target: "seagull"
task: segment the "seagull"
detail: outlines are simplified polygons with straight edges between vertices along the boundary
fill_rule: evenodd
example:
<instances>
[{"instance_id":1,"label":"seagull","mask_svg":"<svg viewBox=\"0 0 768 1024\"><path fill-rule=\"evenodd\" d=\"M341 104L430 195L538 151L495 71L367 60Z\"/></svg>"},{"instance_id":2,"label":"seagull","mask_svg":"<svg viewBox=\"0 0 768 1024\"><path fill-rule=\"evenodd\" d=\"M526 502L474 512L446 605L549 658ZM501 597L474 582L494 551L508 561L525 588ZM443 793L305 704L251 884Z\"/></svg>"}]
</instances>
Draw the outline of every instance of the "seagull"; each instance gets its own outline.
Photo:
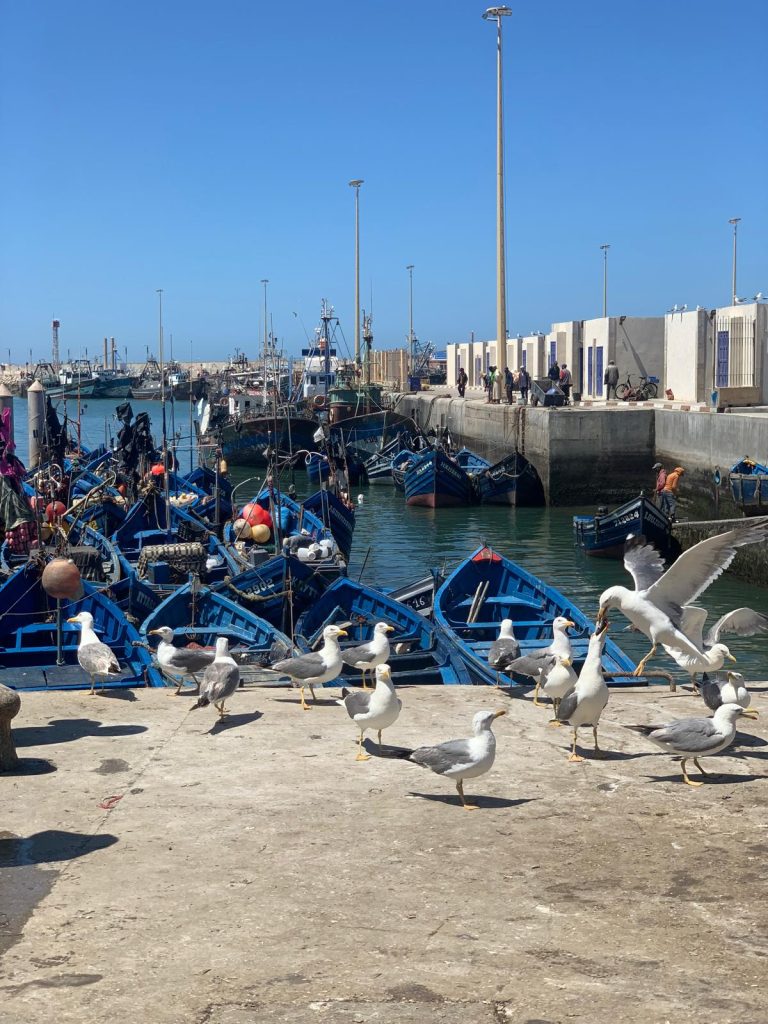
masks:
<instances>
[{"instance_id":1,"label":"seagull","mask_svg":"<svg viewBox=\"0 0 768 1024\"><path fill-rule=\"evenodd\" d=\"M625 726L633 731L644 735L667 753L681 756L681 767L683 778L686 784L697 787L703 783L689 779L686 769L686 762L690 757L702 775L707 775L697 758L715 754L725 749L733 742L736 732L736 719L742 715L751 718L757 718L757 712L752 709L745 709L736 703L727 703L718 708L713 717L690 717L659 725L639 726Z\"/></svg>"},{"instance_id":2,"label":"seagull","mask_svg":"<svg viewBox=\"0 0 768 1024\"><path fill-rule=\"evenodd\" d=\"M170 674L176 677L178 685L172 696L178 696L183 686L184 677L189 676L194 680L199 694L201 685L196 675L213 663L216 654L212 651L197 647L190 647L178 648L173 644L174 632L169 626L163 626L156 629L150 630L148 635L157 635L161 638L156 652L159 665Z\"/></svg>"},{"instance_id":3,"label":"seagull","mask_svg":"<svg viewBox=\"0 0 768 1024\"><path fill-rule=\"evenodd\" d=\"M738 608L720 617L711 628L704 640L703 629L707 616L705 609L692 605L688 605L683 608L681 630L700 652L696 659L665 644L664 650L676 661L679 666L687 671L695 683L695 676L699 673L706 673L721 670L726 659L737 661L727 646L719 642L720 634L726 633L742 636L750 636L768 630L768 617L750 608Z\"/></svg>"},{"instance_id":4,"label":"seagull","mask_svg":"<svg viewBox=\"0 0 768 1024\"><path fill-rule=\"evenodd\" d=\"M375 666L376 684L372 693L342 689L342 698L336 702L345 707L350 718L357 724L360 731L357 761L369 760L370 755L362 753L363 734L369 729L378 731L378 746L381 747L381 732L393 724L399 716L403 703L396 695L392 681L390 665L384 664Z\"/></svg>"},{"instance_id":5,"label":"seagull","mask_svg":"<svg viewBox=\"0 0 768 1024\"><path fill-rule=\"evenodd\" d=\"M572 666L571 659L556 655L552 655L550 667L544 671L542 675L543 681L541 687L543 694L551 698L555 717L553 725L559 725L558 716L558 710L563 699L572 693L577 684L578 678Z\"/></svg>"},{"instance_id":6,"label":"seagull","mask_svg":"<svg viewBox=\"0 0 768 1024\"><path fill-rule=\"evenodd\" d=\"M346 631L330 624L323 631L324 644L320 651L309 653L277 662L271 666L271 670L290 676L293 685L300 689L302 710L310 710L310 706L305 703L304 692L305 686L309 687L313 700L316 700L313 686L331 682L339 676L343 664L338 642L339 637L348 635Z\"/></svg>"},{"instance_id":7,"label":"seagull","mask_svg":"<svg viewBox=\"0 0 768 1024\"><path fill-rule=\"evenodd\" d=\"M515 673L535 679L536 683L533 698L534 706L544 706L538 699L543 674L553 655L571 659L572 655L571 641L566 631L569 628L575 628L575 624L570 620L562 616L558 616L553 621L552 627L553 633L553 639L548 647L530 651L506 665L506 671L510 674Z\"/></svg>"},{"instance_id":8,"label":"seagull","mask_svg":"<svg viewBox=\"0 0 768 1024\"><path fill-rule=\"evenodd\" d=\"M75 616L68 618L68 622L80 625L81 633L77 651L78 662L91 680L91 688L90 695L95 695L95 679L100 676L106 679L112 676L118 676L123 673L116 656L110 647L100 641L93 628L94 617L87 611L82 611Z\"/></svg>"},{"instance_id":9,"label":"seagull","mask_svg":"<svg viewBox=\"0 0 768 1024\"><path fill-rule=\"evenodd\" d=\"M634 579L635 591L619 585L609 588L601 594L598 615L598 624L603 622L610 608L617 608L642 632L652 641L651 651L641 660L633 674L638 677L643 674L647 662L654 654L659 644L669 646L692 658L698 658L702 654L682 630L683 608L697 599L732 562L739 547L765 540L768 536L765 526L756 524L722 533L702 541L685 551L666 572L659 553L642 537L629 538L625 546L624 566Z\"/></svg>"},{"instance_id":10,"label":"seagull","mask_svg":"<svg viewBox=\"0 0 768 1024\"><path fill-rule=\"evenodd\" d=\"M609 624L605 623L590 637L588 651L573 692L569 695L561 699L556 715L557 721L563 724L570 724L573 729L573 743L569 762L580 762L585 759L576 752L578 727L586 725L592 726L594 741L594 757L602 757L602 752L598 745L597 728L600 717L608 701L609 692L604 680L601 666L602 652Z\"/></svg>"},{"instance_id":11,"label":"seagull","mask_svg":"<svg viewBox=\"0 0 768 1024\"><path fill-rule=\"evenodd\" d=\"M465 810L473 810L477 807L466 802L463 787L463 780L467 778L476 778L488 772L494 763L496 747L496 740L491 728L495 719L506 714L505 710L477 712L473 719L473 736L469 738L452 740L433 746L420 747L411 752L408 759L413 762L428 768L437 774L456 780L456 788Z\"/></svg>"},{"instance_id":12,"label":"seagull","mask_svg":"<svg viewBox=\"0 0 768 1024\"><path fill-rule=\"evenodd\" d=\"M344 663L360 670L362 674L363 688L368 689L366 682L366 673L387 662L390 654L390 646L387 633L394 632L394 628L384 622L377 622L374 628L372 640L359 646L347 648L341 654Z\"/></svg>"},{"instance_id":13,"label":"seagull","mask_svg":"<svg viewBox=\"0 0 768 1024\"><path fill-rule=\"evenodd\" d=\"M227 637L217 637L214 660L206 667L204 672L198 700L191 708L194 709L207 706L212 703L218 712L220 720L225 716L225 701L234 694L238 687L240 679L239 667L229 653Z\"/></svg>"},{"instance_id":14,"label":"seagull","mask_svg":"<svg viewBox=\"0 0 768 1024\"><path fill-rule=\"evenodd\" d=\"M496 671L497 685L500 685L500 673L506 670L509 663L520 656L520 645L514 634L513 621L505 618L500 625L499 637L491 645L488 655L489 666Z\"/></svg>"},{"instance_id":15,"label":"seagull","mask_svg":"<svg viewBox=\"0 0 768 1024\"><path fill-rule=\"evenodd\" d=\"M705 703L710 710L716 711L724 704L736 704L746 709L751 704L751 697L742 674L735 672L728 672L725 681L716 679L704 681L699 687L699 691Z\"/></svg>"}]
</instances>

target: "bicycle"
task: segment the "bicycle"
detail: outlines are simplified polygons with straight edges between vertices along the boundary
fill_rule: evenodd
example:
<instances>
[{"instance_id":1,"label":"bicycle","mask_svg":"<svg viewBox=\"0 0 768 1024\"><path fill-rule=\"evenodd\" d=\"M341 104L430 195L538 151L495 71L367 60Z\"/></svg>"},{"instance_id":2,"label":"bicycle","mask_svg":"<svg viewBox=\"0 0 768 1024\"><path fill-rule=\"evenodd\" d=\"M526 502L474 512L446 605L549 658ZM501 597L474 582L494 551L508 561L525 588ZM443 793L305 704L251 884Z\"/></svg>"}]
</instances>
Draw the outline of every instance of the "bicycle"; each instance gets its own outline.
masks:
<instances>
[{"instance_id":1,"label":"bicycle","mask_svg":"<svg viewBox=\"0 0 768 1024\"><path fill-rule=\"evenodd\" d=\"M646 376L640 375L640 383L636 386L631 385L631 375L628 374L626 382L617 385L616 392L617 399L628 401L632 400L641 401L656 398L658 394L658 386Z\"/></svg>"}]
</instances>

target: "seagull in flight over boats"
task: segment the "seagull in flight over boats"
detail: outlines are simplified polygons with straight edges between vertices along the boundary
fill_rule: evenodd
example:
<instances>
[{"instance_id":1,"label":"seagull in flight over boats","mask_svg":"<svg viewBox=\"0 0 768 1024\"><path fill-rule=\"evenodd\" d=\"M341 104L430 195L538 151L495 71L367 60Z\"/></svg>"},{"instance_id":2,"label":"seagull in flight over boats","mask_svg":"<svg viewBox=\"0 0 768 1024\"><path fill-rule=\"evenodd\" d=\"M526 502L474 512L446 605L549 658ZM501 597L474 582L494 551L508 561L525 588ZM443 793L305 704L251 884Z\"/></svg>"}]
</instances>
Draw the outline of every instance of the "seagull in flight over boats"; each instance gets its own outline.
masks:
<instances>
[{"instance_id":1,"label":"seagull in flight over boats","mask_svg":"<svg viewBox=\"0 0 768 1024\"><path fill-rule=\"evenodd\" d=\"M725 660L736 661L727 646L719 641L720 634L731 634L739 636L751 636L768 630L768 616L746 607L736 609L720 617L709 630L704 639L703 629L707 618L707 610L694 605L688 605L683 608L681 630L700 652L697 658L691 658L688 654L670 646L664 645L665 650L681 668L688 672L694 682L696 674L714 672L722 668Z\"/></svg>"},{"instance_id":2,"label":"seagull in flight over boats","mask_svg":"<svg viewBox=\"0 0 768 1024\"><path fill-rule=\"evenodd\" d=\"M604 590L599 602L598 625L603 622L611 608L618 608L634 626L651 640L652 648L637 666L634 676L642 676L646 664L660 644L670 647L693 659L700 658L701 652L682 630L683 607L694 602L731 564L739 547L768 539L768 527L759 523L725 532L703 540L686 551L667 569L655 548L642 537L629 538L625 546L624 565L636 584L634 591L619 585Z\"/></svg>"}]
</instances>

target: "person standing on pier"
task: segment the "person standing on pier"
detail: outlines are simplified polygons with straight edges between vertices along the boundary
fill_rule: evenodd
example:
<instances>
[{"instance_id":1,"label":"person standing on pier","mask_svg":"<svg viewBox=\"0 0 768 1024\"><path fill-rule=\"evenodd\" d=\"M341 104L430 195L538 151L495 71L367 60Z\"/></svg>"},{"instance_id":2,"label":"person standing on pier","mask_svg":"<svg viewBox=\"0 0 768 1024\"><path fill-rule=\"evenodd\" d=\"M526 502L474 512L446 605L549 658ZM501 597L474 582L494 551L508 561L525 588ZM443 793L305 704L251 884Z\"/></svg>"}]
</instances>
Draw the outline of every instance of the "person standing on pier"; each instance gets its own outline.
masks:
<instances>
[{"instance_id":1,"label":"person standing on pier","mask_svg":"<svg viewBox=\"0 0 768 1024\"><path fill-rule=\"evenodd\" d=\"M553 385L557 386L560 381L560 376L561 370L559 365L556 360L555 360L549 370L548 375L549 379L551 380Z\"/></svg>"},{"instance_id":2,"label":"person standing on pier","mask_svg":"<svg viewBox=\"0 0 768 1024\"><path fill-rule=\"evenodd\" d=\"M571 372L564 361L561 368L559 385L565 397L566 403L569 403L572 380Z\"/></svg>"},{"instance_id":3,"label":"person standing on pier","mask_svg":"<svg viewBox=\"0 0 768 1024\"><path fill-rule=\"evenodd\" d=\"M656 504L660 507L662 506L662 493L666 484L667 476L666 470L661 463L657 462L651 469L657 473L655 489Z\"/></svg>"},{"instance_id":4,"label":"person standing on pier","mask_svg":"<svg viewBox=\"0 0 768 1024\"><path fill-rule=\"evenodd\" d=\"M520 367L519 374L519 385L523 404L527 404L530 385L530 376L525 367Z\"/></svg>"},{"instance_id":5,"label":"person standing on pier","mask_svg":"<svg viewBox=\"0 0 768 1024\"><path fill-rule=\"evenodd\" d=\"M457 380L457 385L459 397L464 398L466 388L468 381L468 377L463 367L460 367Z\"/></svg>"},{"instance_id":6,"label":"person standing on pier","mask_svg":"<svg viewBox=\"0 0 768 1024\"><path fill-rule=\"evenodd\" d=\"M514 379L509 367L505 367L504 373L505 383L505 387L507 402L509 405L513 404L514 396L513 394L515 385Z\"/></svg>"},{"instance_id":7,"label":"person standing on pier","mask_svg":"<svg viewBox=\"0 0 768 1024\"><path fill-rule=\"evenodd\" d=\"M683 467L677 466L672 472L667 475L665 484L661 493L662 503L662 510L670 520L674 520L676 511L677 499L677 491L681 477L685 471Z\"/></svg>"},{"instance_id":8,"label":"person standing on pier","mask_svg":"<svg viewBox=\"0 0 768 1024\"><path fill-rule=\"evenodd\" d=\"M605 371L603 384L607 387L606 396L607 400L611 400L611 392L613 392L613 398L616 399L616 390L619 378L619 371L612 358L608 363Z\"/></svg>"},{"instance_id":9,"label":"person standing on pier","mask_svg":"<svg viewBox=\"0 0 768 1024\"><path fill-rule=\"evenodd\" d=\"M493 384L493 400L495 404L500 404L502 400L503 376L501 369L497 366L494 371Z\"/></svg>"}]
</instances>

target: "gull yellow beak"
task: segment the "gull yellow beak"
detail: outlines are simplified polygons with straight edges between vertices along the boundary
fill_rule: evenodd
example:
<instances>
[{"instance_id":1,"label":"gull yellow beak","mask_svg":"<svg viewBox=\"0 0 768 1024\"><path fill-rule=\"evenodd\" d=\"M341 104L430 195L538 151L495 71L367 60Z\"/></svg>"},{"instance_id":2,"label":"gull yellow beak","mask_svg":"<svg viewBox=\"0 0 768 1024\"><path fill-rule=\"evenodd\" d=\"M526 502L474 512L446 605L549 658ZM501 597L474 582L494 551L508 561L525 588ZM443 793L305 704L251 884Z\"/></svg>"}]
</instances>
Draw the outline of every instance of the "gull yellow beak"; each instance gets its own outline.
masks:
<instances>
[{"instance_id":1,"label":"gull yellow beak","mask_svg":"<svg viewBox=\"0 0 768 1024\"><path fill-rule=\"evenodd\" d=\"M566 626L567 627L572 628L576 628L575 624L572 620L567 620L565 624Z\"/></svg>"},{"instance_id":2,"label":"gull yellow beak","mask_svg":"<svg viewBox=\"0 0 768 1024\"><path fill-rule=\"evenodd\" d=\"M570 667L572 664L572 660L569 658L565 658L561 659L561 665L564 667Z\"/></svg>"},{"instance_id":3,"label":"gull yellow beak","mask_svg":"<svg viewBox=\"0 0 768 1024\"><path fill-rule=\"evenodd\" d=\"M751 708L747 708L742 711L742 715L749 718L753 719L757 719L759 716L759 712L755 709Z\"/></svg>"},{"instance_id":4,"label":"gull yellow beak","mask_svg":"<svg viewBox=\"0 0 768 1024\"><path fill-rule=\"evenodd\" d=\"M148 635L158 635L160 634L160 630L156 629L155 629L148 631Z\"/></svg>"},{"instance_id":5,"label":"gull yellow beak","mask_svg":"<svg viewBox=\"0 0 768 1024\"><path fill-rule=\"evenodd\" d=\"M499 710L494 713L494 718L497 718L503 716L507 713L507 711L502 709L503 710Z\"/></svg>"},{"instance_id":6,"label":"gull yellow beak","mask_svg":"<svg viewBox=\"0 0 768 1024\"><path fill-rule=\"evenodd\" d=\"M346 630L340 629L338 635L341 636L348 636L348 634Z\"/></svg>"},{"instance_id":7,"label":"gull yellow beak","mask_svg":"<svg viewBox=\"0 0 768 1024\"><path fill-rule=\"evenodd\" d=\"M729 653L726 657L733 662L736 663L737 661L736 657L732 655Z\"/></svg>"},{"instance_id":8,"label":"gull yellow beak","mask_svg":"<svg viewBox=\"0 0 768 1024\"><path fill-rule=\"evenodd\" d=\"M71 617L73 618L68 618L66 621L69 623L76 623L80 620L76 617Z\"/></svg>"},{"instance_id":9,"label":"gull yellow beak","mask_svg":"<svg viewBox=\"0 0 768 1024\"><path fill-rule=\"evenodd\" d=\"M391 626L392 625L387 625L386 628L386 632L395 632L395 627Z\"/></svg>"}]
</instances>

